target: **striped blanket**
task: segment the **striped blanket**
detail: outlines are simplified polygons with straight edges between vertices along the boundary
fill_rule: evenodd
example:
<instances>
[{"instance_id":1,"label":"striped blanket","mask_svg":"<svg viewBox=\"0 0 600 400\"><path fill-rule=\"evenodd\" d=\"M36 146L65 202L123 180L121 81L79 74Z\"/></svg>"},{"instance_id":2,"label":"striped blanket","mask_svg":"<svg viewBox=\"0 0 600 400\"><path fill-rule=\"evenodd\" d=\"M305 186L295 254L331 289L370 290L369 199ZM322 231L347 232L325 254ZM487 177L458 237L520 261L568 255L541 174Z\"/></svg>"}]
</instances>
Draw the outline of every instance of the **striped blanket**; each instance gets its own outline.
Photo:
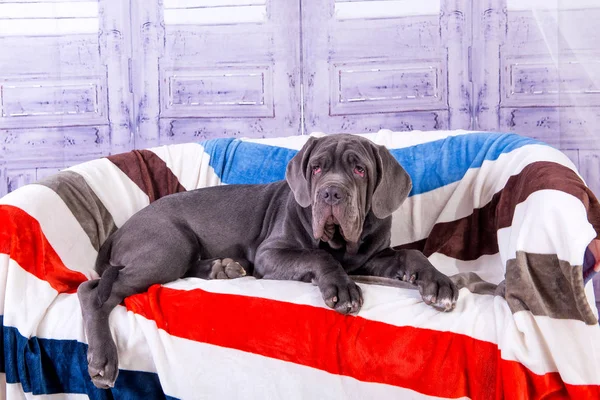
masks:
<instances>
[{"instance_id":1,"label":"striped blanket","mask_svg":"<svg viewBox=\"0 0 600 400\"><path fill-rule=\"evenodd\" d=\"M365 302L358 316L343 316L325 307L317 287L301 282L259 280L249 277L229 281L189 279L152 287L145 293L128 298L111 313L110 322L120 356L120 374L113 390L96 390L87 375L86 342L76 290L80 282L97 277L92 267L101 242L137 211L163 195L211 185L270 182L284 178L285 166L308 137L295 137L253 140L221 139L135 151L80 164L39 182L22 188L0 199L0 306L2 327L0 397L10 399L34 398L39 394L45 399L277 399L391 399L470 398L475 399L600 398L600 332L590 279L599 259L600 206L565 155L541 142L512 134L463 132L381 132L364 136L387 146L413 178L411 196L393 216L392 245L421 249L439 269L452 277L461 288L456 310L443 314L424 304L416 290L394 287L393 282L361 283Z\"/></svg>"}]
</instances>

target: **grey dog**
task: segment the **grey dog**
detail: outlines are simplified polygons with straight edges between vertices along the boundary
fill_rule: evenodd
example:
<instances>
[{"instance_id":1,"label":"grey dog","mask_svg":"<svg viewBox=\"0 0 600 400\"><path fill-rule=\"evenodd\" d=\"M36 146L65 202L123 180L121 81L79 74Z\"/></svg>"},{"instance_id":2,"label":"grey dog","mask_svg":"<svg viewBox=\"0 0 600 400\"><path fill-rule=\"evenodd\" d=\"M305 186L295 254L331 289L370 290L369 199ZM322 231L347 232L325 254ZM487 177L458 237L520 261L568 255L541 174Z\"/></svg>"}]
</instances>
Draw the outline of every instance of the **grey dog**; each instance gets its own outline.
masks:
<instances>
[{"instance_id":1,"label":"grey dog","mask_svg":"<svg viewBox=\"0 0 600 400\"><path fill-rule=\"evenodd\" d=\"M458 296L458 289L447 276L438 271L421 252L414 250L395 250L390 247L392 214L406 199L412 187L410 177L387 149L359 136L338 134L319 138L311 137L286 167L286 180L264 185L232 185L204 188L163 197L135 214L102 245L95 265L101 279L86 281L78 289L88 347L88 371L96 387L105 388L113 387L119 371L117 349L110 332L108 318L110 312L128 296L145 291L153 284L163 284L184 277L213 278L234 278L250 274L258 278L313 282L320 290L326 305L343 314L358 313L363 303L362 291L348 274L391 278L409 282L418 287L424 302L444 311L453 310Z\"/></svg>"}]
</instances>

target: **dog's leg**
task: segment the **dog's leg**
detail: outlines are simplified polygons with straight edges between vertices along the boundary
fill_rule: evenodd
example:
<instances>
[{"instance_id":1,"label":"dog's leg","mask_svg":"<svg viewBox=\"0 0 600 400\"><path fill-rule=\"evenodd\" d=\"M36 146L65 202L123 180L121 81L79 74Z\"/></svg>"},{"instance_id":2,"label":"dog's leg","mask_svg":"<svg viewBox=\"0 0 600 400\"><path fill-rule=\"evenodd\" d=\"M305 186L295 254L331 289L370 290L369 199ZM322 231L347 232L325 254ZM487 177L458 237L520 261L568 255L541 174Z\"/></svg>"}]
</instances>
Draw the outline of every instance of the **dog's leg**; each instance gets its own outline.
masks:
<instances>
[{"instance_id":1,"label":"dog's leg","mask_svg":"<svg viewBox=\"0 0 600 400\"><path fill-rule=\"evenodd\" d=\"M88 342L87 360L88 362L88 372L95 386L102 389L110 388L114 386L118 373L118 358L116 346L110 331L108 319L109 315L113 308L123 300L109 294L109 297L103 304L100 299L98 288L101 279L92 280L82 283L78 289L78 295L82 309L84 328Z\"/></svg>"},{"instance_id":2,"label":"dog's leg","mask_svg":"<svg viewBox=\"0 0 600 400\"><path fill-rule=\"evenodd\" d=\"M328 253L322 250L306 250L275 248L258 249L255 264L255 276L267 279L288 280L296 280L315 283L319 288L326 304L337 311L344 314L357 313L361 308L363 301L361 289L350 278L339 262Z\"/></svg>"},{"instance_id":3,"label":"dog's leg","mask_svg":"<svg viewBox=\"0 0 600 400\"><path fill-rule=\"evenodd\" d=\"M397 279L408 282L417 286L424 302L442 311L451 311L455 307L458 296L458 289L449 277L438 271L420 251L414 250L396 250L389 248L377 254L358 270L352 272L356 275L366 275Z\"/></svg>"},{"instance_id":4,"label":"dog's leg","mask_svg":"<svg viewBox=\"0 0 600 400\"><path fill-rule=\"evenodd\" d=\"M82 309L84 328L88 342L88 371L95 386L99 388L109 388L114 386L118 373L118 359L117 348L110 331L109 322L109 316L112 310L123 301L126 297L146 291L152 284L163 284L180 278L183 273L181 267L187 264L184 257L179 258L171 254L171 259L161 259L158 255L153 262L147 262L154 257L147 258L143 262L122 267L109 266L104 269L100 279L92 280L82 283L78 289L78 295Z\"/></svg>"},{"instance_id":5,"label":"dog's leg","mask_svg":"<svg viewBox=\"0 0 600 400\"><path fill-rule=\"evenodd\" d=\"M185 277L195 277L203 279L233 279L245 276L251 274L251 265L249 261L241 258L213 258L215 259L200 260L186 272Z\"/></svg>"}]
</instances>

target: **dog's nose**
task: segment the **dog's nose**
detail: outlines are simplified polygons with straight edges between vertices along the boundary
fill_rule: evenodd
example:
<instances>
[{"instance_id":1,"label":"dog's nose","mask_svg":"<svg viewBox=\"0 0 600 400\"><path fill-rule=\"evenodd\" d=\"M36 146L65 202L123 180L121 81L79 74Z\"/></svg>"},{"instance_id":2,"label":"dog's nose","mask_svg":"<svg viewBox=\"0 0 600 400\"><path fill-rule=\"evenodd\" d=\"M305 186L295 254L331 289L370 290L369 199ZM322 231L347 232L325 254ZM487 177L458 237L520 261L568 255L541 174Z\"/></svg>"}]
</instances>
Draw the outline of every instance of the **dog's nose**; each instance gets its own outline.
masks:
<instances>
[{"instance_id":1,"label":"dog's nose","mask_svg":"<svg viewBox=\"0 0 600 400\"><path fill-rule=\"evenodd\" d=\"M345 197L344 193L342 189L336 186L329 186L321 189L321 197L327 204L331 205L335 205L342 201Z\"/></svg>"}]
</instances>

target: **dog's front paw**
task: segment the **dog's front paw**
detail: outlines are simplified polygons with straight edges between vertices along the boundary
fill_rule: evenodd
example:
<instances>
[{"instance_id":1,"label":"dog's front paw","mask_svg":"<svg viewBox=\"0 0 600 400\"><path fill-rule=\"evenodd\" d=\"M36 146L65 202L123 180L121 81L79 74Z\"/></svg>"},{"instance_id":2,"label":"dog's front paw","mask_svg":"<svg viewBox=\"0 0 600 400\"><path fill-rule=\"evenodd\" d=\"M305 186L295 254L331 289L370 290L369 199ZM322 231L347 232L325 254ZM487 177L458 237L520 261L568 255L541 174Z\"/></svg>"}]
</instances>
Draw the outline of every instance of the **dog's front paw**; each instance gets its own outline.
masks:
<instances>
[{"instance_id":1,"label":"dog's front paw","mask_svg":"<svg viewBox=\"0 0 600 400\"><path fill-rule=\"evenodd\" d=\"M409 273L405 272L399 278L404 281L407 281L414 284L418 287L422 298L425 303L432 306L437 309L444 312L451 311L455 308L459 292L457 286L445 275L432 267L417 272Z\"/></svg>"},{"instance_id":2,"label":"dog's front paw","mask_svg":"<svg viewBox=\"0 0 600 400\"><path fill-rule=\"evenodd\" d=\"M240 263L230 258L226 258L224 259L218 259L213 261L210 274L210 279L233 279L241 277L246 276L246 271Z\"/></svg>"},{"instance_id":3,"label":"dog's front paw","mask_svg":"<svg viewBox=\"0 0 600 400\"><path fill-rule=\"evenodd\" d=\"M118 375L118 359L117 350L114 342L111 341L102 346L92 347L88 348L87 356L88 364L88 371L93 383L97 388L104 389L113 388Z\"/></svg>"},{"instance_id":4,"label":"dog's front paw","mask_svg":"<svg viewBox=\"0 0 600 400\"><path fill-rule=\"evenodd\" d=\"M354 314L358 313L363 303L362 291L359 286L346 275L340 274L340 276L332 276L321 279L318 285L327 306L343 314Z\"/></svg>"}]
</instances>

